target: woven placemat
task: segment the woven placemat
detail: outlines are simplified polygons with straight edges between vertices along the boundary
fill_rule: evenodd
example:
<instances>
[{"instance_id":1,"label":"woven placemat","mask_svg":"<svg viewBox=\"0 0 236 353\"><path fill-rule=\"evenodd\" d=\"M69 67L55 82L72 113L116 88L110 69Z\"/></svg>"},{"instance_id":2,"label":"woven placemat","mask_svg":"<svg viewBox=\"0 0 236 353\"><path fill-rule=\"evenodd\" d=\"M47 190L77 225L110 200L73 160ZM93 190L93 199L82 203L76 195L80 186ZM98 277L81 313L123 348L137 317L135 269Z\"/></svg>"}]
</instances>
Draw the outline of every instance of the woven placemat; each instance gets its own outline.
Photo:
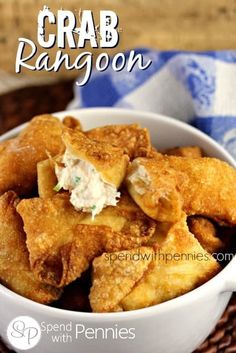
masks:
<instances>
[{"instance_id":1,"label":"woven placemat","mask_svg":"<svg viewBox=\"0 0 236 353\"><path fill-rule=\"evenodd\" d=\"M0 96L0 134L30 119L35 115L45 113L51 113L57 111L64 110L68 103L73 98L73 91L72 89L73 83L72 79L67 81L59 82L52 85L40 86L21 89L11 93ZM219 321L214 331L198 349L195 353L236 353L236 294L234 294L229 304L227 309L222 317ZM0 339L0 353L15 353L8 349Z\"/></svg>"},{"instance_id":2,"label":"woven placemat","mask_svg":"<svg viewBox=\"0 0 236 353\"><path fill-rule=\"evenodd\" d=\"M73 98L73 80L65 80L67 81L58 82L51 85L47 85L23 88L13 92L4 94L5 95L0 96L0 134L1 134L26 121L30 120L33 116L45 113L50 113L60 111L65 109L68 103Z\"/></svg>"}]
</instances>

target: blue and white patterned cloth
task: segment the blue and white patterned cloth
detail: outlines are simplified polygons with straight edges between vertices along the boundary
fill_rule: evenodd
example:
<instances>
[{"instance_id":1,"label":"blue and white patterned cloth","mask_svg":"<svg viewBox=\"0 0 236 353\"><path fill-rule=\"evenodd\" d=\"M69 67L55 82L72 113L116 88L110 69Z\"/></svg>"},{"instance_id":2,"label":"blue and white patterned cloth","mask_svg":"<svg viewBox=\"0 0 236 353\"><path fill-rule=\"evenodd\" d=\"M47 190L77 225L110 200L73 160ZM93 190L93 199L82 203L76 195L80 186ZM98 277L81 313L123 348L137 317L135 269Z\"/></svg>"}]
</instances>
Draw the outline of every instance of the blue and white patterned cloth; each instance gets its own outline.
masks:
<instances>
[{"instance_id":1,"label":"blue and white patterned cloth","mask_svg":"<svg viewBox=\"0 0 236 353\"><path fill-rule=\"evenodd\" d=\"M93 107L110 106L144 110L164 114L189 123L193 125L212 137L222 145L236 158L236 51L204 52L199 53L174 51L156 51L145 49L136 49L135 53L142 53L145 60L151 59L152 63L147 70L142 71L137 68L128 73L124 70L115 73L111 68L103 72L93 71L89 82L83 87L75 86L75 97L67 109L74 109L82 107Z\"/></svg>"}]
</instances>

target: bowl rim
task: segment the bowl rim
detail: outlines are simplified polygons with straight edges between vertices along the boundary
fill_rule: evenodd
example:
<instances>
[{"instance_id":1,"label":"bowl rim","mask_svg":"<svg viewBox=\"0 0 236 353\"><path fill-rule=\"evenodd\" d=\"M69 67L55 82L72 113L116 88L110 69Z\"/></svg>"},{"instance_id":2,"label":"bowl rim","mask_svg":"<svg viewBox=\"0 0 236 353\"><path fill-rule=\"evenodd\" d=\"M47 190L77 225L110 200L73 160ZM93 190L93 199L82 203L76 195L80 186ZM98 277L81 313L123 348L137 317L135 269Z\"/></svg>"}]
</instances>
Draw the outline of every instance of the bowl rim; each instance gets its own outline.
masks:
<instances>
[{"instance_id":1,"label":"bowl rim","mask_svg":"<svg viewBox=\"0 0 236 353\"><path fill-rule=\"evenodd\" d=\"M144 308L129 311L119 312L100 313L72 311L53 307L33 301L20 295L0 284L0 296L4 296L10 300L15 302L23 307L29 307L33 310L42 312L44 310L46 315L52 315L57 318L74 319L91 320L108 322L113 321L120 321L132 319L136 319L151 316L172 310L174 308L180 307L205 297L208 294L213 296L222 292L232 292L226 288L229 273L236 264L236 255L232 260L214 277L198 287L180 296L159 304ZM56 112L51 114L61 119L67 115L76 115L81 114L85 116L93 114L96 115L106 114L111 114L119 116L120 114L128 116L132 118L146 117L157 121L166 122L174 127L178 126L187 133L193 133L209 145L222 154L224 160L236 168L236 162L232 156L221 146L213 139L198 129L184 122L168 116L140 110L135 110L120 108L105 108L99 107L97 108L87 108ZM28 123L24 123L12 129L6 133L0 136L0 142L16 136Z\"/></svg>"}]
</instances>

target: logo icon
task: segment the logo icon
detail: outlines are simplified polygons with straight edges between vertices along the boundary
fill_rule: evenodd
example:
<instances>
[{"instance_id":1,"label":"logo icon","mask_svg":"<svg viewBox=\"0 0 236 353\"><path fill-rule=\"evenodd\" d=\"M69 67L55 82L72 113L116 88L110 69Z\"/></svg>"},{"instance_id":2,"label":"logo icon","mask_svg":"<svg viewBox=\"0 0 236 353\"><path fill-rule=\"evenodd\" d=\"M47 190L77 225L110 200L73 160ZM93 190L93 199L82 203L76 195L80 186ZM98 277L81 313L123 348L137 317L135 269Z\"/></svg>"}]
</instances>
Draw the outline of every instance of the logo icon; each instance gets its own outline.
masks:
<instances>
[{"instance_id":1,"label":"logo icon","mask_svg":"<svg viewBox=\"0 0 236 353\"><path fill-rule=\"evenodd\" d=\"M7 330L7 336L9 341L13 347L22 350L28 350L34 347L39 343L41 336L41 330L40 326L36 320L28 316L21 316L14 318L9 324Z\"/></svg>"}]
</instances>

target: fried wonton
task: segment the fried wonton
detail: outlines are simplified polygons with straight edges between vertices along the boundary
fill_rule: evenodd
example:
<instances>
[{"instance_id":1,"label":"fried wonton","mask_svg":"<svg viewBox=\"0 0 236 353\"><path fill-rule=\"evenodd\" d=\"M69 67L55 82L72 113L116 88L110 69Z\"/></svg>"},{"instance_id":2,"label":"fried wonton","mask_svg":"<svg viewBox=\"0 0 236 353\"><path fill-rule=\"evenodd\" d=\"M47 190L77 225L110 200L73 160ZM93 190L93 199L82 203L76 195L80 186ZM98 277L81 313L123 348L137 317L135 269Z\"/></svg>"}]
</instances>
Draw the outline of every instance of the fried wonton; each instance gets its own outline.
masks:
<instances>
[{"instance_id":1,"label":"fried wonton","mask_svg":"<svg viewBox=\"0 0 236 353\"><path fill-rule=\"evenodd\" d=\"M61 291L49 285L40 283L35 277L30 268L29 259L29 254L25 243L26 237L23 228L23 223L15 208L19 200L14 192L9 191L0 197L0 282L13 291L25 297L40 303L49 303L57 299L60 295Z\"/></svg>"},{"instance_id":2,"label":"fried wonton","mask_svg":"<svg viewBox=\"0 0 236 353\"><path fill-rule=\"evenodd\" d=\"M71 129L77 129L82 131L82 127L80 121L72 116L67 116L63 119L62 123L67 127Z\"/></svg>"},{"instance_id":3,"label":"fried wonton","mask_svg":"<svg viewBox=\"0 0 236 353\"><path fill-rule=\"evenodd\" d=\"M0 178L0 194L3 194L5 191L12 190L16 191L20 195L27 195L37 186L37 163L47 158L47 153L49 153L53 156L62 152L64 148L61 138L63 124L56 118L50 115L42 115L32 119L24 130L15 138L3 144L3 148L0 147L0 167L1 171Z\"/></svg>"},{"instance_id":4,"label":"fried wonton","mask_svg":"<svg viewBox=\"0 0 236 353\"><path fill-rule=\"evenodd\" d=\"M189 217L188 221L188 225L190 230L198 240L202 246L205 250L212 254L218 252L223 249L225 248L225 246L221 239L217 236L217 230L214 224L209 220L205 218L201 217L193 216L194 217Z\"/></svg>"},{"instance_id":5,"label":"fried wonton","mask_svg":"<svg viewBox=\"0 0 236 353\"><path fill-rule=\"evenodd\" d=\"M201 148L197 146L185 146L181 147L178 147L167 149L161 152L164 154L175 156L185 157L194 158L198 158L203 157L203 152Z\"/></svg>"},{"instance_id":6,"label":"fried wonton","mask_svg":"<svg viewBox=\"0 0 236 353\"><path fill-rule=\"evenodd\" d=\"M98 142L93 140L89 138L83 133L77 130L67 129L63 133L62 137L68 153L71 155L76 157L80 160L86 161L93 165L93 166L101 175L104 181L113 185L117 188L120 186L125 176L127 167L129 160L128 155L124 154L123 149L113 146L105 142Z\"/></svg>"},{"instance_id":7,"label":"fried wonton","mask_svg":"<svg viewBox=\"0 0 236 353\"><path fill-rule=\"evenodd\" d=\"M2 142L0 142L0 153L6 150L8 147L12 142L13 141L15 140L13 139L9 139L11 140L6 140Z\"/></svg>"},{"instance_id":8,"label":"fried wonton","mask_svg":"<svg viewBox=\"0 0 236 353\"><path fill-rule=\"evenodd\" d=\"M57 179L55 173L55 167L54 163L52 159L48 159L43 161L42 161L37 164L37 170L38 190L39 196L42 198L49 198L55 195L57 193L54 189L57 183Z\"/></svg>"},{"instance_id":9,"label":"fried wonton","mask_svg":"<svg viewBox=\"0 0 236 353\"><path fill-rule=\"evenodd\" d=\"M123 310L133 310L150 306L166 301L184 294L192 290L210 279L219 272L220 266L212 256L203 249L197 239L189 232L186 221L186 215L182 214L181 220L172 226L169 231L166 240L162 245L159 251L155 253L155 258L151 263L141 279L127 296L123 298L119 304Z\"/></svg>"},{"instance_id":10,"label":"fried wonton","mask_svg":"<svg viewBox=\"0 0 236 353\"><path fill-rule=\"evenodd\" d=\"M97 216L94 222L88 214L76 211L70 203L68 194L55 195L52 199L46 199L36 198L21 201L17 208L24 221L24 228L27 235L27 244L30 254L30 261L32 269L40 280L56 286L61 287L69 283L79 277L88 267L93 258L100 255L105 251L114 251L133 248L145 244L155 231L155 226L153 222L136 208L136 214L133 209L127 210L128 205L122 210L122 206L118 207L108 207Z\"/></svg>"},{"instance_id":11,"label":"fried wonton","mask_svg":"<svg viewBox=\"0 0 236 353\"><path fill-rule=\"evenodd\" d=\"M151 151L148 157L149 158L155 158L159 159L157 158L162 158L162 153L157 150L153 145L151 148Z\"/></svg>"},{"instance_id":12,"label":"fried wonton","mask_svg":"<svg viewBox=\"0 0 236 353\"><path fill-rule=\"evenodd\" d=\"M129 294L135 285L144 275L147 270L152 260L154 253L153 249L150 247L141 247L127 251L110 253L105 253L101 256L94 259L93 264L93 281L89 297L90 299L90 304L93 312L105 312L120 311L121 309L120 305L121 300Z\"/></svg>"},{"instance_id":13,"label":"fried wonton","mask_svg":"<svg viewBox=\"0 0 236 353\"><path fill-rule=\"evenodd\" d=\"M107 207L98 215L97 215L93 221L90 214L86 215L84 219L80 222L83 224L104 225L111 227L115 232L121 232L129 237L144 237L147 241L154 235L156 227L156 223L151 219L139 208L128 194L122 191L122 195L116 207Z\"/></svg>"},{"instance_id":14,"label":"fried wonton","mask_svg":"<svg viewBox=\"0 0 236 353\"><path fill-rule=\"evenodd\" d=\"M191 158L168 156L163 156L162 158L152 159L138 158L132 162L129 168L127 179L128 190L133 198L146 214L158 221L167 222L176 222L180 217L182 208L189 215L201 215L215 220L223 224L236 225L236 170L226 163L214 158Z\"/></svg>"},{"instance_id":15,"label":"fried wonton","mask_svg":"<svg viewBox=\"0 0 236 353\"><path fill-rule=\"evenodd\" d=\"M174 224L170 223L157 222L156 225L155 231L148 241L147 242L147 246L153 246L157 245L158 246L162 246L163 242L165 241L170 228Z\"/></svg>"},{"instance_id":16,"label":"fried wonton","mask_svg":"<svg viewBox=\"0 0 236 353\"><path fill-rule=\"evenodd\" d=\"M151 150L151 145L149 132L147 128L142 128L137 124L133 124L129 125L111 125L95 128L86 132L86 135L90 138L99 141L105 142L109 144L123 149L125 153L129 156L131 160L137 157L146 157L150 154Z\"/></svg>"},{"instance_id":17,"label":"fried wonton","mask_svg":"<svg viewBox=\"0 0 236 353\"><path fill-rule=\"evenodd\" d=\"M133 161L128 170L126 181L129 193L142 210L150 217L161 222L175 222L180 218L183 204L181 195L179 193L176 187L176 178L174 170L170 169L163 169L158 167L159 163L159 159L150 159L138 158Z\"/></svg>"}]
</instances>

